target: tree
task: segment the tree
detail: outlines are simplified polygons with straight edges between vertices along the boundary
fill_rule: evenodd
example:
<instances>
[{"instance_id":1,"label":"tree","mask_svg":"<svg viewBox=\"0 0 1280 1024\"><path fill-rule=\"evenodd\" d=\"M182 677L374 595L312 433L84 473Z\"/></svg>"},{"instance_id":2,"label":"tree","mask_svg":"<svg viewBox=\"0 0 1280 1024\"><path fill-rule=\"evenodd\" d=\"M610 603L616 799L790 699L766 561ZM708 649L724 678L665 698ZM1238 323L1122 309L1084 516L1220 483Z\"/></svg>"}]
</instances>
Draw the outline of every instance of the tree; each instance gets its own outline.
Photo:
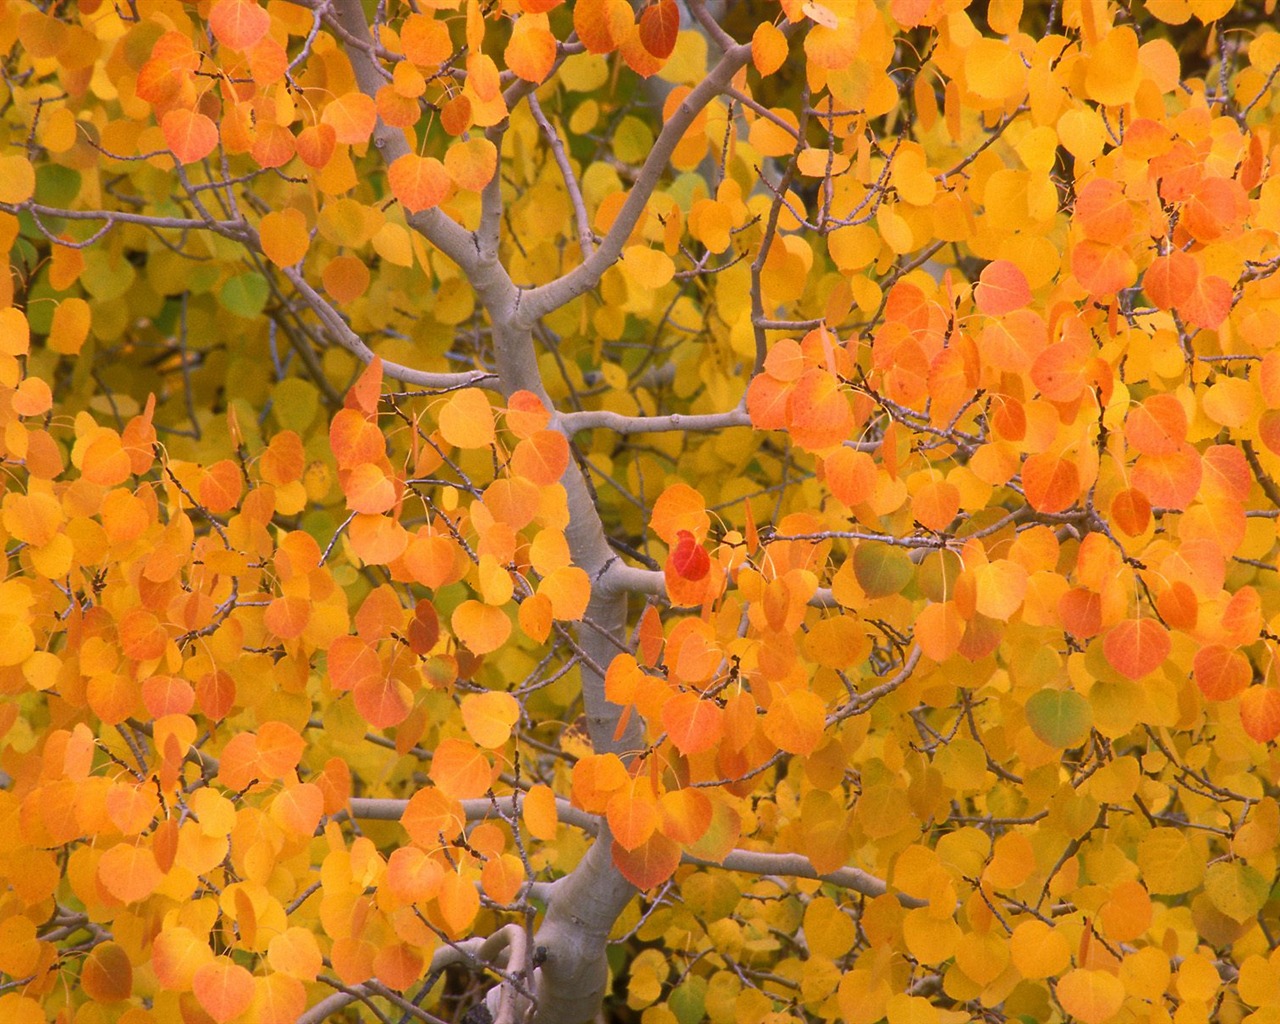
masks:
<instances>
[{"instance_id":1,"label":"tree","mask_svg":"<svg viewBox=\"0 0 1280 1024\"><path fill-rule=\"evenodd\" d=\"M940 0L740 2L234 0L12 3L0 6L0 238L13 272L0 278L1 535L8 564L0 601L0 1020L18 1022L589 1021L599 1013L650 1024L1008 1020L1272 1020L1280 1001L1277 520L1280 516L1280 45L1272 1L1151 0L1146 4Z\"/></svg>"}]
</instances>

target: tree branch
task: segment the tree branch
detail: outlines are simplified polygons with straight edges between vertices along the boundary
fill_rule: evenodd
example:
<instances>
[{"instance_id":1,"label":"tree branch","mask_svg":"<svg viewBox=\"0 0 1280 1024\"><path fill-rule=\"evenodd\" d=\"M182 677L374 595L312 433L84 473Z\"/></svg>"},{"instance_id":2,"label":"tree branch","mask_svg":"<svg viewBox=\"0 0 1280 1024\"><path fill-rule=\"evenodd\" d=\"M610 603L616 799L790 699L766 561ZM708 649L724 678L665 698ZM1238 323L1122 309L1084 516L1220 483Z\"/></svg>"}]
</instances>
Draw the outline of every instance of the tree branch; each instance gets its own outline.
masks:
<instances>
[{"instance_id":1,"label":"tree branch","mask_svg":"<svg viewBox=\"0 0 1280 1024\"><path fill-rule=\"evenodd\" d=\"M687 415L678 413L650 416L630 416L606 410L597 410L567 413L559 415L559 427L569 436L584 430L602 427L623 435L682 431L689 432L713 431L733 427L751 427L751 420L744 406L740 405L734 409L718 413Z\"/></svg>"},{"instance_id":2,"label":"tree branch","mask_svg":"<svg viewBox=\"0 0 1280 1024\"><path fill-rule=\"evenodd\" d=\"M661 177L668 167L673 152L699 113L725 90L735 75L751 58L751 45L734 45L702 81L685 97L660 132L611 228L593 255L561 278L523 293L518 314L522 322L530 324L596 286L604 272L619 259L623 248Z\"/></svg>"}]
</instances>

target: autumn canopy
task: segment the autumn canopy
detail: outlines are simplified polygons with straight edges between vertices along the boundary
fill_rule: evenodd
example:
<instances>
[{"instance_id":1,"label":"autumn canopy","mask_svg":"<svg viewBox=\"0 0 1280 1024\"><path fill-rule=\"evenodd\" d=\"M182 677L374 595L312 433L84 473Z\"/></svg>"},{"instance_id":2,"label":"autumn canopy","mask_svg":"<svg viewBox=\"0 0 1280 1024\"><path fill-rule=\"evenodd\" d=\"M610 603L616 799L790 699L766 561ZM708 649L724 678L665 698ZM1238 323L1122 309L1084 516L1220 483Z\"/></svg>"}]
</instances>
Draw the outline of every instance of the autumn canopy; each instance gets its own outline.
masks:
<instances>
[{"instance_id":1,"label":"autumn canopy","mask_svg":"<svg viewBox=\"0 0 1280 1024\"><path fill-rule=\"evenodd\" d=\"M942 0L7 0L0 16L0 496L0 1023L24 1024L318 1024L322 1021L687 1024L1280 1022L1280 42L1274 1Z\"/></svg>"}]
</instances>

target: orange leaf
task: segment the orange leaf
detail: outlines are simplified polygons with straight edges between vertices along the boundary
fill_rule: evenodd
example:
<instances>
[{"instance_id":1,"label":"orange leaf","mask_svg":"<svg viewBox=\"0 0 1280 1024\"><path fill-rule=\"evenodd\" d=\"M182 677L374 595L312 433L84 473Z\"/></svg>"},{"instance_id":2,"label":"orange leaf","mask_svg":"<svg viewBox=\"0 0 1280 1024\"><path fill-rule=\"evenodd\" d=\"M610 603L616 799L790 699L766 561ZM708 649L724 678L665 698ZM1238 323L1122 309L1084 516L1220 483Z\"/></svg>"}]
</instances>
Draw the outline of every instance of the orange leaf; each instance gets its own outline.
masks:
<instances>
[{"instance_id":1,"label":"orange leaf","mask_svg":"<svg viewBox=\"0 0 1280 1024\"><path fill-rule=\"evenodd\" d=\"M1252 681L1253 671L1248 659L1243 653L1220 644L1212 644L1204 647L1195 655L1194 672L1197 684L1207 699L1215 701L1229 700L1245 691Z\"/></svg>"},{"instance_id":2,"label":"orange leaf","mask_svg":"<svg viewBox=\"0 0 1280 1024\"><path fill-rule=\"evenodd\" d=\"M701 789L685 788L663 793L659 800L660 828L663 834L682 845L690 845L701 840L710 826L713 816L713 807L710 800Z\"/></svg>"},{"instance_id":3,"label":"orange leaf","mask_svg":"<svg viewBox=\"0 0 1280 1024\"><path fill-rule=\"evenodd\" d=\"M161 127L167 145L179 162L184 164L196 162L209 155L218 144L218 128L211 119L203 114L183 109L175 109L165 114L161 121Z\"/></svg>"},{"instance_id":4,"label":"orange leaf","mask_svg":"<svg viewBox=\"0 0 1280 1024\"><path fill-rule=\"evenodd\" d=\"M401 823L417 846L427 850L435 849L460 835L465 823L465 816L461 805L458 800L449 797L433 786L419 789L410 798L401 819Z\"/></svg>"},{"instance_id":5,"label":"orange leaf","mask_svg":"<svg viewBox=\"0 0 1280 1024\"><path fill-rule=\"evenodd\" d=\"M217 1024L223 1024L247 1010L252 1001L254 992L253 977L249 972L223 955L197 969L193 978L193 990L201 1006Z\"/></svg>"},{"instance_id":6,"label":"orange leaf","mask_svg":"<svg viewBox=\"0 0 1280 1024\"><path fill-rule=\"evenodd\" d=\"M1195 288L1200 278L1199 265L1193 256L1174 247L1168 254L1156 257L1145 272L1142 281L1143 289L1156 307L1167 310L1171 309Z\"/></svg>"},{"instance_id":7,"label":"orange leaf","mask_svg":"<svg viewBox=\"0 0 1280 1024\"><path fill-rule=\"evenodd\" d=\"M363 463L350 470L340 472L339 477L350 510L357 513L376 515L390 511L396 504L399 498L399 491L397 483L382 466L374 463Z\"/></svg>"},{"instance_id":8,"label":"orange leaf","mask_svg":"<svg viewBox=\"0 0 1280 1024\"><path fill-rule=\"evenodd\" d=\"M704 538L710 526L710 518L707 513L705 500L699 492L687 484L677 483L666 488L654 504L650 520L650 528L668 545L678 544L680 532L688 531L694 538L700 540Z\"/></svg>"},{"instance_id":9,"label":"orange leaf","mask_svg":"<svg viewBox=\"0 0 1280 1024\"><path fill-rule=\"evenodd\" d=\"M328 103L321 116L321 123L332 128L336 142L354 145L363 144L368 140L375 126L377 115L374 100L357 90L342 94Z\"/></svg>"},{"instance_id":10,"label":"orange leaf","mask_svg":"<svg viewBox=\"0 0 1280 1024\"><path fill-rule=\"evenodd\" d=\"M556 51L556 40L549 28L546 17L535 14L526 14L517 19L513 26L510 40L504 52L504 58L508 67L520 78L533 83L542 83L555 65Z\"/></svg>"},{"instance_id":11,"label":"orange leaf","mask_svg":"<svg viewBox=\"0 0 1280 1024\"><path fill-rule=\"evenodd\" d=\"M1049 514L1061 512L1073 505L1080 497L1081 482L1076 464L1071 460L1053 452L1042 452L1028 457L1022 466L1022 480L1027 501L1035 511Z\"/></svg>"},{"instance_id":12,"label":"orange leaf","mask_svg":"<svg viewBox=\"0 0 1280 1024\"><path fill-rule=\"evenodd\" d=\"M570 451L567 439L558 431L540 430L519 442L513 452L510 466L511 472L543 487L557 483L563 475L569 463Z\"/></svg>"},{"instance_id":13,"label":"orange leaf","mask_svg":"<svg viewBox=\"0 0 1280 1024\"><path fill-rule=\"evenodd\" d=\"M450 175L444 164L434 157L424 158L411 153L397 158L388 168L388 182L394 196L412 213L438 206L447 196L451 182Z\"/></svg>"},{"instance_id":14,"label":"orange leaf","mask_svg":"<svg viewBox=\"0 0 1280 1024\"><path fill-rule=\"evenodd\" d=\"M1103 650L1109 664L1124 676L1134 680L1139 679L1158 668L1168 656L1172 646L1168 631L1154 618L1124 619L1109 631L1103 641Z\"/></svg>"},{"instance_id":15,"label":"orange leaf","mask_svg":"<svg viewBox=\"0 0 1280 1024\"><path fill-rule=\"evenodd\" d=\"M713 701L702 699L697 693L684 692L672 696L663 704L661 715L662 724L672 742L681 753L688 756L704 752L713 748L719 743L723 733L723 712Z\"/></svg>"},{"instance_id":16,"label":"orange leaf","mask_svg":"<svg viewBox=\"0 0 1280 1024\"><path fill-rule=\"evenodd\" d=\"M252 0L217 0L210 11L208 18L209 26L220 43L236 50L244 51L249 49L265 35L270 27L270 15Z\"/></svg>"},{"instance_id":17,"label":"orange leaf","mask_svg":"<svg viewBox=\"0 0 1280 1024\"><path fill-rule=\"evenodd\" d=\"M1183 294L1175 307L1190 324L1215 331L1227 317L1231 310L1234 298L1233 289L1227 281L1216 275L1202 276Z\"/></svg>"},{"instance_id":18,"label":"orange leaf","mask_svg":"<svg viewBox=\"0 0 1280 1024\"><path fill-rule=\"evenodd\" d=\"M765 735L781 749L789 753L806 756L816 750L821 742L825 725L825 704L818 695L808 690L797 690L774 697L764 717L763 728Z\"/></svg>"},{"instance_id":19,"label":"orange leaf","mask_svg":"<svg viewBox=\"0 0 1280 1024\"><path fill-rule=\"evenodd\" d=\"M493 780L493 767L483 752L473 744L461 739L449 738L440 741L435 750L429 776L441 793L458 800L481 797L489 790Z\"/></svg>"},{"instance_id":20,"label":"orange leaf","mask_svg":"<svg viewBox=\"0 0 1280 1024\"><path fill-rule=\"evenodd\" d=\"M678 844L659 832L655 832L641 845L630 851L615 843L612 848L613 862L624 877L639 889L652 889L671 877L680 863L681 849Z\"/></svg>"},{"instance_id":21,"label":"orange leaf","mask_svg":"<svg viewBox=\"0 0 1280 1024\"><path fill-rule=\"evenodd\" d=\"M481 882L489 898L500 904L507 905L514 901L525 881L526 876L523 864L517 856L509 853L504 853L496 857L491 857L485 864L481 873Z\"/></svg>"},{"instance_id":22,"label":"orange leaf","mask_svg":"<svg viewBox=\"0 0 1280 1024\"><path fill-rule=\"evenodd\" d=\"M1125 437L1134 450L1145 455L1165 455L1177 452L1187 438L1188 420L1184 407L1177 398L1169 394L1159 394L1148 397L1138 406L1130 410L1125 421Z\"/></svg>"},{"instance_id":23,"label":"orange leaf","mask_svg":"<svg viewBox=\"0 0 1280 1024\"><path fill-rule=\"evenodd\" d=\"M1250 686L1240 697L1240 715L1242 724L1246 733L1257 742L1270 742L1280 735L1280 691L1262 686Z\"/></svg>"},{"instance_id":24,"label":"orange leaf","mask_svg":"<svg viewBox=\"0 0 1280 1024\"><path fill-rule=\"evenodd\" d=\"M779 69L786 60L788 50L787 39L777 27L768 22L761 22L755 29L752 39L752 60L757 71L763 76L771 75Z\"/></svg>"},{"instance_id":25,"label":"orange leaf","mask_svg":"<svg viewBox=\"0 0 1280 1024\"><path fill-rule=\"evenodd\" d=\"M554 792L546 785L536 784L525 794L521 806L521 811L525 826L530 835L540 840L551 841L555 839L558 822L558 815Z\"/></svg>"},{"instance_id":26,"label":"orange leaf","mask_svg":"<svg viewBox=\"0 0 1280 1024\"><path fill-rule=\"evenodd\" d=\"M975 301L979 311L990 316L1002 316L1026 306L1031 297L1031 291L1025 275L1018 266L1007 260L997 260L988 264L982 271L975 292Z\"/></svg>"},{"instance_id":27,"label":"orange leaf","mask_svg":"<svg viewBox=\"0 0 1280 1024\"><path fill-rule=\"evenodd\" d=\"M658 810L651 783L647 777L633 779L610 796L606 808L606 816L615 841L625 850L634 850L654 834L659 822Z\"/></svg>"},{"instance_id":28,"label":"orange leaf","mask_svg":"<svg viewBox=\"0 0 1280 1024\"><path fill-rule=\"evenodd\" d=\"M451 618L451 625L454 635L474 654L488 654L498 649L505 643L511 632L512 626L510 618L500 607L491 606L475 600L466 600L455 609Z\"/></svg>"},{"instance_id":29,"label":"orange leaf","mask_svg":"<svg viewBox=\"0 0 1280 1024\"><path fill-rule=\"evenodd\" d=\"M457 871L449 871L443 876L437 898L438 906L450 933L455 936L460 934L470 927L480 909L480 900L473 879Z\"/></svg>"},{"instance_id":30,"label":"orange leaf","mask_svg":"<svg viewBox=\"0 0 1280 1024\"><path fill-rule=\"evenodd\" d=\"M1112 296L1130 286L1137 280L1136 265L1124 247L1092 241L1082 241L1074 247L1071 254L1071 269L1081 286L1093 296L1105 297Z\"/></svg>"},{"instance_id":31,"label":"orange leaf","mask_svg":"<svg viewBox=\"0 0 1280 1024\"><path fill-rule=\"evenodd\" d=\"M98 1003L111 1003L126 1000L132 995L133 978L132 965L128 955L122 947L113 941L104 941L96 945L87 956L81 970L80 984L85 994Z\"/></svg>"},{"instance_id":32,"label":"orange leaf","mask_svg":"<svg viewBox=\"0 0 1280 1024\"><path fill-rule=\"evenodd\" d=\"M492 179L497 169L497 150L493 143L481 136L476 136L467 141L454 142L446 151L444 165L449 175L459 188L479 193Z\"/></svg>"},{"instance_id":33,"label":"orange leaf","mask_svg":"<svg viewBox=\"0 0 1280 1024\"><path fill-rule=\"evenodd\" d=\"M578 0L573 6L573 20L574 28L580 40L590 52L600 54L612 52L617 46L610 29L609 14L609 0Z\"/></svg>"},{"instance_id":34,"label":"orange leaf","mask_svg":"<svg viewBox=\"0 0 1280 1024\"><path fill-rule=\"evenodd\" d=\"M389 858L387 866L386 883L392 893L407 902L422 903L437 895L445 871L441 864L418 848L410 846L397 848Z\"/></svg>"},{"instance_id":35,"label":"orange leaf","mask_svg":"<svg viewBox=\"0 0 1280 1024\"><path fill-rule=\"evenodd\" d=\"M398 725L406 719L413 707L412 693L404 683L391 675L381 675L358 682L353 692L355 706L365 721L375 728L385 728Z\"/></svg>"}]
</instances>

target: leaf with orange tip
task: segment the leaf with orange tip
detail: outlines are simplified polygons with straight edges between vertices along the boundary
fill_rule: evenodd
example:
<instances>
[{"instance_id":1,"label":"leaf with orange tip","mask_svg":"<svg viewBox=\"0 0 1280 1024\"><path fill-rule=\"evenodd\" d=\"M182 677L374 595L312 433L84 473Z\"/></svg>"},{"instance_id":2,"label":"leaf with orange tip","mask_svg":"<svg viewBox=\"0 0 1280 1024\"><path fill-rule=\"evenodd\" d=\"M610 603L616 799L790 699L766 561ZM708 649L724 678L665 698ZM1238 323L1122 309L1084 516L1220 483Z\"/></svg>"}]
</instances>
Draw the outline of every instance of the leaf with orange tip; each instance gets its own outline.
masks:
<instances>
[{"instance_id":1,"label":"leaf with orange tip","mask_svg":"<svg viewBox=\"0 0 1280 1024\"><path fill-rule=\"evenodd\" d=\"M1280 691L1260 685L1254 685L1245 690L1240 696L1240 718L1245 731L1251 738L1260 743L1268 743L1280 736Z\"/></svg>"},{"instance_id":2,"label":"leaf with orange tip","mask_svg":"<svg viewBox=\"0 0 1280 1024\"><path fill-rule=\"evenodd\" d=\"M793 442L808 451L820 451L837 445L848 439L853 427L853 418L848 399L836 378L826 370L814 368L805 372L797 381L788 399L788 414L790 431Z\"/></svg>"},{"instance_id":3,"label":"leaf with orange tip","mask_svg":"<svg viewBox=\"0 0 1280 1024\"><path fill-rule=\"evenodd\" d=\"M1218 275L1201 275L1192 287L1180 297L1176 307L1190 325L1216 331L1231 311L1236 296L1230 283Z\"/></svg>"},{"instance_id":4,"label":"leaf with orange tip","mask_svg":"<svg viewBox=\"0 0 1280 1024\"><path fill-rule=\"evenodd\" d=\"M388 181L393 194L409 212L414 213L438 206L446 197L451 186L451 178L444 164L434 157L423 157L410 153L397 158L387 169Z\"/></svg>"},{"instance_id":5,"label":"leaf with orange tip","mask_svg":"<svg viewBox=\"0 0 1280 1024\"><path fill-rule=\"evenodd\" d=\"M1121 246L1085 240L1079 243L1071 250L1071 269L1082 287L1093 296L1104 297L1115 295L1134 284L1137 278L1137 271L1133 260L1125 248Z\"/></svg>"},{"instance_id":6,"label":"leaf with orange tip","mask_svg":"<svg viewBox=\"0 0 1280 1024\"><path fill-rule=\"evenodd\" d=\"M628 772L616 754L604 754L590 754L580 758L574 765L572 771L572 796L575 804L591 813L603 813L612 794L629 783Z\"/></svg>"},{"instance_id":7,"label":"leaf with orange tip","mask_svg":"<svg viewBox=\"0 0 1280 1024\"><path fill-rule=\"evenodd\" d=\"M613 862L624 877L639 889L645 890L655 888L673 875L681 860L681 846L658 831L654 833L643 843L630 851L615 843L612 848Z\"/></svg>"},{"instance_id":8,"label":"leaf with orange tip","mask_svg":"<svg viewBox=\"0 0 1280 1024\"><path fill-rule=\"evenodd\" d=\"M161 987L171 991L184 991L190 989L197 969L213 960L213 953L208 944L196 936L190 929L181 926L165 927L155 938L152 947L150 964Z\"/></svg>"},{"instance_id":9,"label":"leaf with orange tip","mask_svg":"<svg viewBox=\"0 0 1280 1024\"><path fill-rule=\"evenodd\" d=\"M713 818L714 810L712 803L702 790L688 787L663 793L659 799L660 830L663 834L682 845L687 846L698 842L705 836Z\"/></svg>"},{"instance_id":10,"label":"leaf with orange tip","mask_svg":"<svg viewBox=\"0 0 1280 1024\"><path fill-rule=\"evenodd\" d=\"M975 292L976 305L979 311L990 316L1002 316L1026 306L1032 295L1026 276L1017 265L1007 260L995 260L983 268Z\"/></svg>"},{"instance_id":11,"label":"leaf with orange tip","mask_svg":"<svg viewBox=\"0 0 1280 1024\"><path fill-rule=\"evenodd\" d=\"M224 956L220 956L198 968L193 976L193 990L200 1005L217 1024L224 1024L247 1010L252 1002L254 993L253 978L249 971Z\"/></svg>"},{"instance_id":12,"label":"leaf with orange tip","mask_svg":"<svg viewBox=\"0 0 1280 1024\"><path fill-rule=\"evenodd\" d=\"M99 862L98 877L100 884L115 897L124 903L136 903L149 897L165 878L158 865L151 847L126 842L117 845L106 851Z\"/></svg>"},{"instance_id":13,"label":"leaf with orange tip","mask_svg":"<svg viewBox=\"0 0 1280 1024\"><path fill-rule=\"evenodd\" d=\"M609 0L578 0L573 6L573 23L579 39L591 53L603 54L611 52L618 46L610 30L609 13Z\"/></svg>"},{"instance_id":14,"label":"leaf with orange tip","mask_svg":"<svg viewBox=\"0 0 1280 1024\"><path fill-rule=\"evenodd\" d=\"M179 162L185 164L198 162L211 153L218 144L218 129L212 120L204 114L183 109L175 109L165 114L160 123L166 144Z\"/></svg>"},{"instance_id":15,"label":"leaf with orange tip","mask_svg":"<svg viewBox=\"0 0 1280 1024\"><path fill-rule=\"evenodd\" d=\"M1125 986L1119 978L1104 970L1076 969L1070 971L1058 980L1056 989L1058 1000L1066 1012L1084 1024L1103 1024L1117 1014L1125 1000Z\"/></svg>"},{"instance_id":16,"label":"leaf with orange tip","mask_svg":"<svg viewBox=\"0 0 1280 1024\"><path fill-rule=\"evenodd\" d=\"M299 132L295 141L295 151L304 164L313 169L325 168L331 160L335 150L338 135L333 125L325 123L307 126Z\"/></svg>"},{"instance_id":17,"label":"leaf with orange tip","mask_svg":"<svg viewBox=\"0 0 1280 1024\"><path fill-rule=\"evenodd\" d=\"M1154 618L1124 619L1109 631L1103 641L1103 650L1109 664L1120 673L1130 679L1139 679L1158 668L1169 655L1172 645L1168 631Z\"/></svg>"},{"instance_id":18,"label":"leaf with orange tip","mask_svg":"<svg viewBox=\"0 0 1280 1024\"><path fill-rule=\"evenodd\" d=\"M310 837L315 833L324 812L323 796L318 786L313 783L298 783L286 787L273 801L270 809L272 820L282 827L286 833L301 837Z\"/></svg>"}]
</instances>

